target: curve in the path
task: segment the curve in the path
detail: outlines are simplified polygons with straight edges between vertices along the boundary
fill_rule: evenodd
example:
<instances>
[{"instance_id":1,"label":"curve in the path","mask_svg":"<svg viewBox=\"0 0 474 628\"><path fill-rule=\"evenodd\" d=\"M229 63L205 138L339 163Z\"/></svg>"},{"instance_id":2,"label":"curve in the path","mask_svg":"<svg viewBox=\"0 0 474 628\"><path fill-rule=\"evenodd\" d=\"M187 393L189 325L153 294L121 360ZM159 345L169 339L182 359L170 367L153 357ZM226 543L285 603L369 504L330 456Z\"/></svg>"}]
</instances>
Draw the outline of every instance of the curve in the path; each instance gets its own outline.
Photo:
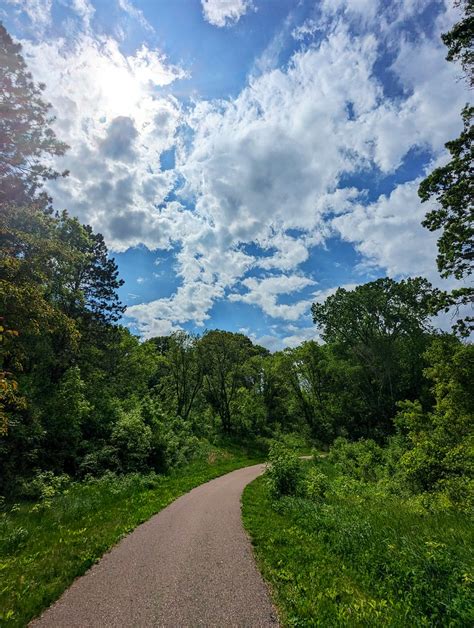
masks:
<instances>
[{"instance_id":1,"label":"curve in the path","mask_svg":"<svg viewBox=\"0 0 474 628\"><path fill-rule=\"evenodd\" d=\"M83 576L77 579L58 601L30 626L37 628L84 628L193 627L201 626L222 628L232 626L253 628L278 625L277 618L266 586L255 564L251 546L241 524L240 497L245 486L263 472L264 465L256 465L235 471L200 486L183 496L128 535Z\"/></svg>"}]
</instances>

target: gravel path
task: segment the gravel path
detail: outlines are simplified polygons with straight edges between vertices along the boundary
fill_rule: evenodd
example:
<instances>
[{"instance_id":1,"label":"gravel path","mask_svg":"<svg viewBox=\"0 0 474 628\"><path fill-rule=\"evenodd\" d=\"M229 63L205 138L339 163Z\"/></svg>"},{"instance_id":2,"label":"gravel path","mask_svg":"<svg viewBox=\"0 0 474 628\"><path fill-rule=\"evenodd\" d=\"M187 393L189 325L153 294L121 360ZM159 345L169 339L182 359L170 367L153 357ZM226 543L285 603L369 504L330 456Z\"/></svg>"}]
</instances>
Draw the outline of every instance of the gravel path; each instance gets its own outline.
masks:
<instances>
[{"instance_id":1,"label":"gravel path","mask_svg":"<svg viewBox=\"0 0 474 628\"><path fill-rule=\"evenodd\" d=\"M263 472L264 465L256 465L232 472L198 487L180 498L127 536L82 577L78 578L55 604L30 625L36 628L84 628L169 626L173 628L203 626L224 628L230 626L253 628L278 625L275 611L271 603L268 591L256 567L250 543L242 527L240 508L240 496L245 486Z\"/></svg>"}]
</instances>

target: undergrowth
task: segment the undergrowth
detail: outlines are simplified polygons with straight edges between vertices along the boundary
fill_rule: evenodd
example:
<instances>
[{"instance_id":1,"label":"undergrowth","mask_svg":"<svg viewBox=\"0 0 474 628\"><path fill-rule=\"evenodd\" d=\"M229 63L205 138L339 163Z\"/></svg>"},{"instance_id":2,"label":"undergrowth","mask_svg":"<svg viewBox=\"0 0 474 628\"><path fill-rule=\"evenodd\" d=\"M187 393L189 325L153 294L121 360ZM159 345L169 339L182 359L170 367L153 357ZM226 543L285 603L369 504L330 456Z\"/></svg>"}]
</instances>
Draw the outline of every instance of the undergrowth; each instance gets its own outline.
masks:
<instances>
[{"instance_id":1,"label":"undergrowth","mask_svg":"<svg viewBox=\"0 0 474 628\"><path fill-rule=\"evenodd\" d=\"M285 626L470 626L473 621L472 573L474 544L472 520L464 513L422 511L398 497L379 493L376 486L371 487L341 474L327 461L320 461L315 465L307 462L306 485L297 495L271 499L271 479L259 478L245 489L243 500L244 523L251 536L261 568L273 591Z\"/></svg>"},{"instance_id":2,"label":"undergrowth","mask_svg":"<svg viewBox=\"0 0 474 628\"><path fill-rule=\"evenodd\" d=\"M190 489L222 474L259 461L258 452L247 453L234 447L231 452L216 449L209 452L205 460L198 460L166 476L151 474L146 475L134 474L119 477L110 473L99 479L71 484L55 494L47 491L40 502L3 505L0 515L0 626L24 626L59 597L74 578L82 574L122 537Z\"/></svg>"}]
</instances>

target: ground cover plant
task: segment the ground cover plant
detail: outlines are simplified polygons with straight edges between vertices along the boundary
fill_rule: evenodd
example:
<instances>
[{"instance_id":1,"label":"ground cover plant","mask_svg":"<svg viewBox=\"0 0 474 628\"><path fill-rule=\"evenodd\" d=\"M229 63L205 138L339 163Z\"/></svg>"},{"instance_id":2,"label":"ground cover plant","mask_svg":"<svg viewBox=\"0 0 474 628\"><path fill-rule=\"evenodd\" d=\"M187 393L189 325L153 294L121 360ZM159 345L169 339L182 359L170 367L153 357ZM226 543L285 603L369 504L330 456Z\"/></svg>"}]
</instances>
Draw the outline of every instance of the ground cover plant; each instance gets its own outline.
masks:
<instances>
[{"instance_id":1,"label":"ground cover plant","mask_svg":"<svg viewBox=\"0 0 474 628\"><path fill-rule=\"evenodd\" d=\"M208 480L238 468L258 462L262 457L255 451L249 454L240 448L219 449L212 446L205 456L166 476L153 473L144 475L138 473L120 476L109 473L100 478L78 483L67 484L53 483L49 477L42 477L42 500L3 506L0 517L0 625L23 626L54 602L75 577L84 573L98 558L121 538L179 496Z\"/></svg>"},{"instance_id":2,"label":"ground cover plant","mask_svg":"<svg viewBox=\"0 0 474 628\"><path fill-rule=\"evenodd\" d=\"M399 626L467 626L472 624L474 608L473 603L474 532L471 515L450 510L431 512L418 503L385 491L379 483L355 479L325 458L298 470L299 488L275 498L275 474L258 479L245 489L243 499L243 520L254 545L259 565L273 592L284 626L355 626L376 625Z\"/></svg>"}]
</instances>

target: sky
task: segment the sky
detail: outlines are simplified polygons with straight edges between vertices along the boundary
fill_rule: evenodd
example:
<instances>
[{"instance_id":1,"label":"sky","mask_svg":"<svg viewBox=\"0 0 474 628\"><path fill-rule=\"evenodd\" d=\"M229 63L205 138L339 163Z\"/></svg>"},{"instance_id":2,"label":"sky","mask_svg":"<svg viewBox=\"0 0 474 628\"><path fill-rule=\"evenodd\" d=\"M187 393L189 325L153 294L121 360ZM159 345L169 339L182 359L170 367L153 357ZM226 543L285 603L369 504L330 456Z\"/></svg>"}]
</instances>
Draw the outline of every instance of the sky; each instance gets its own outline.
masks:
<instances>
[{"instance_id":1,"label":"sky","mask_svg":"<svg viewBox=\"0 0 474 628\"><path fill-rule=\"evenodd\" d=\"M0 18L13 37L22 43L24 56L35 79L46 84L44 97L53 105L55 133L72 147L57 166L70 171L69 177L48 184L56 209L66 209L102 234L125 282L119 293L128 308L123 322L144 339L182 329L195 333L215 328L245 333L254 341L276 351L318 336L309 309L342 286L348 289L380 277L425 276L437 286L451 287L436 271L436 235L420 225L428 206L419 202L418 183L434 168L448 160L444 144L461 132L460 110L470 98L459 67L445 60L446 50L439 37L460 17L448 0L0 0Z\"/></svg>"}]
</instances>

